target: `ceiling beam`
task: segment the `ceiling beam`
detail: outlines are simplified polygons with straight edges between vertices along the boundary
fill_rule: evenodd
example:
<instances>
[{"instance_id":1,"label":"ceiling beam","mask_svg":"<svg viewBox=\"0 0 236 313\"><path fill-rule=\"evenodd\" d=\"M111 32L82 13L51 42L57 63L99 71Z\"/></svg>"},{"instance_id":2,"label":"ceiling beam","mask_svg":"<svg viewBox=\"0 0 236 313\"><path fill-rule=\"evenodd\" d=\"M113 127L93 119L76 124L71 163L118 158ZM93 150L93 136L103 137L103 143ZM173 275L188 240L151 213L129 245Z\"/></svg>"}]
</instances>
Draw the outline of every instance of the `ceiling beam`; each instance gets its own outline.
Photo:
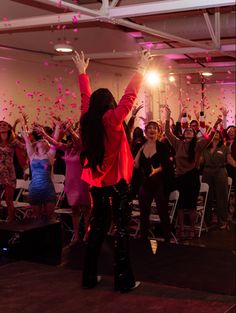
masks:
<instances>
[{"instance_id":1,"label":"ceiling beam","mask_svg":"<svg viewBox=\"0 0 236 313\"><path fill-rule=\"evenodd\" d=\"M216 38L215 32L212 25L210 20L209 15L207 12L204 12L203 15L208 29L212 40L215 47L219 48L218 46L218 42Z\"/></svg>"},{"instance_id":2,"label":"ceiling beam","mask_svg":"<svg viewBox=\"0 0 236 313\"><path fill-rule=\"evenodd\" d=\"M182 43L186 45L190 45L194 47L199 47L208 51L213 49L211 45L209 45L190 40L177 36L164 32L151 28L123 19L110 19L107 21L113 23L128 27L132 29L138 30L145 33L150 34L154 36L163 38Z\"/></svg>"},{"instance_id":3,"label":"ceiling beam","mask_svg":"<svg viewBox=\"0 0 236 313\"><path fill-rule=\"evenodd\" d=\"M24 30L25 29L31 29L34 27L48 26L64 24L72 24L73 20L73 17L76 15L75 12L71 12L73 13L54 14L52 15L38 16L23 18L10 20L5 22L5 21L0 22L0 34L1 32L5 32L7 31L12 32L15 30L20 29ZM94 21L94 17L93 17L83 14L78 16L78 19L80 23Z\"/></svg>"},{"instance_id":4,"label":"ceiling beam","mask_svg":"<svg viewBox=\"0 0 236 313\"><path fill-rule=\"evenodd\" d=\"M92 10L86 7L79 5L63 1L53 0L34 0L40 3L53 5L58 7L59 6L60 8L69 9L74 12L79 13L77 14L83 13L87 14L91 16L97 16L101 14L98 10ZM102 6L101 7L102 9Z\"/></svg>"},{"instance_id":5,"label":"ceiling beam","mask_svg":"<svg viewBox=\"0 0 236 313\"><path fill-rule=\"evenodd\" d=\"M221 33L220 24L221 26L220 21L220 13L218 7L215 12L215 31L216 41L219 48L221 44L221 35L220 31Z\"/></svg>"},{"instance_id":6,"label":"ceiling beam","mask_svg":"<svg viewBox=\"0 0 236 313\"><path fill-rule=\"evenodd\" d=\"M195 10L212 8L226 6L235 6L235 0L204 0L206 1L198 0L191 1L189 0L169 0L171 1L146 2L139 4L120 6L110 6L109 11L109 17L114 18L123 18L140 16L161 14ZM90 9L76 4L70 3L63 1L58 2L58 0L36 0L36 1L57 6L60 4L60 7L69 9L72 11L90 14L94 16L93 14L99 14L99 11ZM115 3L118 1L112 1Z\"/></svg>"},{"instance_id":7,"label":"ceiling beam","mask_svg":"<svg viewBox=\"0 0 236 313\"><path fill-rule=\"evenodd\" d=\"M61 7L56 6L51 4L45 3L41 3L36 0L10 0L10 1L26 5L37 8L48 11L55 13L65 13L66 9Z\"/></svg>"},{"instance_id":8,"label":"ceiling beam","mask_svg":"<svg viewBox=\"0 0 236 313\"><path fill-rule=\"evenodd\" d=\"M59 2L61 6L69 8L77 12L80 11L87 14L101 19L101 21L107 22L124 26L129 27L136 30L142 31L151 35L183 43L183 44L195 46L200 47L207 50L211 50L212 48L211 46L200 43L194 42L190 40L177 36L176 36L163 32L141 25L122 19L112 18L114 17L112 13L114 10L122 8L122 7L109 8L109 0L103 0L102 5L99 11L93 10L63 1ZM146 3L148 4L130 5L124 7L126 8L124 12L126 12L123 17L130 17L129 12L133 12L134 8L139 7L137 8L141 9L140 14L143 15L143 7L148 6L150 11L153 15L157 4L159 9L161 3ZM187 4L188 0L175 0L171 1L160 2L163 4L168 3L168 7L172 7L177 4L182 3L182 5ZM46 2L52 4L56 4L58 0L36 0L44 3ZM215 2L212 0L206 0L205 3L209 4L209 2ZM221 0L221 2L225 2L227 0ZM199 1L194 2L200 2Z\"/></svg>"},{"instance_id":9,"label":"ceiling beam","mask_svg":"<svg viewBox=\"0 0 236 313\"><path fill-rule=\"evenodd\" d=\"M151 49L150 51L152 56L156 57L158 56L176 54L182 55L185 54L195 54L204 53L205 51L206 50L200 48L194 47L187 47L185 48L181 48L155 49ZM116 59L129 58L133 58L139 55L140 54L140 50L136 50L134 51L119 51L104 53L95 53L87 54L87 56L91 59ZM229 45L223 45L222 47L222 51L234 51L236 48L236 44L231 44ZM55 56L54 55L53 60L71 60L71 55L61 55L59 56Z\"/></svg>"},{"instance_id":10,"label":"ceiling beam","mask_svg":"<svg viewBox=\"0 0 236 313\"><path fill-rule=\"evenodd\" d=\"M188 46L198 47L207 51L210 50L214 50L217 45L217 41L219 41L219 21L217 16L217 39L211 24L207 13L203 13L205 18L214 43L215 47L208 45L163 32L123 19L119 19L111 17L112 10L117 8L110 9L110 13L107 17L107 12L109 4L108 0L104 0L100 10L106 10L105 15L102 15L103 12L82 7L83 12L87 12L88 15L79 15L79 22L101 21L120 25L144 32L151 35L182 43ZM10 30L22 28L28 28L36 26L41 26L67 23L71 23L74 16L74 12L58 15L44 16L29 18L19 19L6 22L0 22L0 31ZM167 4L176 9L181 4L189 7L194 5L189 3L191 1L183 0L174 0L172 1L168 1L162 2L162 5ZM126 16L129 16L129 11L134 10L134 7L140 7L147 6L152 9L161 3L146 3L148 4L126 6ZM63 1L59 2L60 6L67 7L80 14L81 6L80 6ZM214 4L223 5L229 4L233 1L220 0L206 0L204 5L207 7ZM38 2L57 5L58 4L57 0L37 0ZM193 3L200 5L199 0ZM123 7L118 7L119 9Z\"/></svg>"},{"instance_id":11,"label":"ceiling beam","mask_svg":"<svg viewBox=\"0 0 236 313\"><path fill-rule=\"evenodd\" d=\"M107 16L102 16L97 13L97 16L79 15L78 18L79 23L85 22L96 21L106 22L120 25L144 32L150 34L154 36L163 38L182 43L188 46L199 47L207 51L213 48L209 45L190 40L163 32L141 25L129 21L124 19L114 19ZM75 13L66 13L58 15L51 15L18 19L0 22L0 32L12 31L15 29L23 28L22 29L42 26L59 24L72 23ZM92 10L93 14L91 15L96 15L96 12Z\"/></svg>"},{"instance_id":12,"label":"ceiling beam","mask_svg":"<svg viewBox=\"0 0 236 313\"><path fill-rule=\"evenodd\" d=\"M130 5L115 7L110 9L110 17L118 18L131 17L149 15L154 15L159 14L179 12L195 10L211 8L226 6L235 6L235 0L196 0L192 1L188 0L173 0L171 1L162 1L139 4L134 5Z\"/></svg>"},{"instance_id":13,"label":"ceiling beam","mask_svg":"<svg viewBox=\"0 0 236 313\"><path fill-rule=\"evenodd\" d=\"M111 5L110 3L110 8L112 8L116 6L120 0L112 0Z\"/></svg>"}]
</instances>

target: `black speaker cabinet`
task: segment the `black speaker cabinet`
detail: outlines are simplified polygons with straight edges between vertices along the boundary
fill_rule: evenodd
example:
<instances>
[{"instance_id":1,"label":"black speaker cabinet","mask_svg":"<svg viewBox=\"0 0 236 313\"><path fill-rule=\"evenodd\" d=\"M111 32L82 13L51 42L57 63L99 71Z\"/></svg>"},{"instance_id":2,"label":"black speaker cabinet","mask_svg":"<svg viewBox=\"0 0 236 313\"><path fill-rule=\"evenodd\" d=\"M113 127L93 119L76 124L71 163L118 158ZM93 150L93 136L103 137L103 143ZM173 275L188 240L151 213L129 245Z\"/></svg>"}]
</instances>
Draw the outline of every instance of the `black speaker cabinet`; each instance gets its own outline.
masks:
<instances>
[{"instance_id":1,"label":"black speaker cabinet","mask_svg":"<svg viewBox=\"0 0 236 313\"><path fill-rule=\"evenodd\" d=\"M0 223L0 250L1 254L6 256L10 258L14 258L28 260L48 264L58 264L61 262L62 244L62 230L61 223L58 221L49 222L41 221L28 221L23 221L11 223L11 224L3 223L5 222Z\"/></svg>"}]
</instances>

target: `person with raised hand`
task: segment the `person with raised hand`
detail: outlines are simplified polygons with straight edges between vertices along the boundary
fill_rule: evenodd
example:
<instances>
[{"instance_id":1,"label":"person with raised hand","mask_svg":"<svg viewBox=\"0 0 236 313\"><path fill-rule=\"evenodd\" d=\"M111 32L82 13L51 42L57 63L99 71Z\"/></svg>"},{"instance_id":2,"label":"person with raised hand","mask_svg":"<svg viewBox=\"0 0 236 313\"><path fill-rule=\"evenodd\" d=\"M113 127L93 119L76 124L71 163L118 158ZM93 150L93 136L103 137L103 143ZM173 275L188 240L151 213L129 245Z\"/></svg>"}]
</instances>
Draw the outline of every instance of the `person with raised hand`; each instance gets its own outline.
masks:
<instances>
[{"instance_id":1,"label":"person with raised hand","mask_svg":"<svg viewBox=\"0 0 236 313\"><path fill-rule=\"evenodd\" d=\"M86 249L82 283L83 288L92 288L96 286L98 282L97 271L98 258L105 235L107 231L108 220L110 215L109 206L105 202L107 198L111 198L111 203L113 222L115 230L114 273L114 284L115 290L122 292L127 292L137 287L140 283L135 281L129 258L129 226L131 210L129 203L129 185L131 180L134 162L124 128L123 123L125 119L131 110L141 86L146 68L151 59L150 53L143 50L138 67L127 87L124 94L118 104L116 102L111 92L106 88L101 88L95 91L91 94L88 75L85 73L89 62L85 58L83 53L76 52L73 60L79 72L79 83L82 101L81 106L82 116L80 122L80 131L83 150L84 166L82 173L82 179L92 186L91 192L93 205L91 222Z\"/></svg>"},{"instance_id":2,"label":"person with raised hand","mask_svg":"<svg viewBox=\"0 0 236 313\"><path fill-rule=\"evenodd\" d=\"M90 212L91 204L89 190L89 185L85 182L81 180L82 167L80 159L81 147L81 142L77 132L73 130L71 122L66 124L60 121L56 123L56 128L60 128L63 129L62 136L65 134L70 137L70 141L66 143L59 142L54 139L45 133L43 127L38 126L37 131L51 144L57 149L61 150L65 152L64 160L66 165L65 178L65 187L64 189L66 193L68 202L72 210L73 236L71 244L76 244L81 240L79 232L79 226L82 215L84 219L84 233L86 234L89 224ZM64 127L60 126L64 125Z\"/></svg>"},{"instance_id":3,"label":"person with raised hand","mask_svg":"<svg viewBox=\"0 0 236 313\"><path fill-rule=\"evenodd\" d=\"M5 197L7 208L7 222L10 223L14 221L15 215L15 211L13 199L14 199L14 193L16 185L16 176L13 159L14 153L17 148L24 152L25 146L17 139L14 133L13 129L11 125L5 121L0 121L0 194L3 190L5 193Z\"/></svg>"},{"instance_id":4,"label":"person with raised hand","mask_svg":"<svg viewBox=\"0 0 236 313\"><path fill-rule=\"evenodd\" d=\"M25 141L27 153L30 161L30 165L32 177L29 187L29 203L31 204L33 212L33 216L36 220L45 217L49 220L54 219L54 212L56 200L56 194L54 186L51 175L55 154L55 148L49 144L47 140L41 139L32 143L30 137L28 130L26 125L22 125L22 134ZM43 215L46 213L46 216Z\"/></svg>"},{"instance_id":5,"label":"person with raised hand","mask_svg":"<svg viewBox=\"0 0 236 313\"><path fill-rule=\"evenodd\" d=\"M182 139L177 138L170 130L170 123L171 111L167 105L165 108L165 117L166 121L165 126L165 135L174 149L176 154L175 156L176 164L176 188L180 194L178 202L178 221L179 225L178 234L179 240L185 239L184 220L184 211L189 212L190 226L190 231L187 237L189 239L193 239L195 235L196 209L197 201L200 189L199 168L200 156L202 152L207 146L212 139L215 133L215 131L221 120L218 118L213 127L209 137L198 141L194 129L190 127L186 128L183 133Z\"/></svg>"}]
</instances>

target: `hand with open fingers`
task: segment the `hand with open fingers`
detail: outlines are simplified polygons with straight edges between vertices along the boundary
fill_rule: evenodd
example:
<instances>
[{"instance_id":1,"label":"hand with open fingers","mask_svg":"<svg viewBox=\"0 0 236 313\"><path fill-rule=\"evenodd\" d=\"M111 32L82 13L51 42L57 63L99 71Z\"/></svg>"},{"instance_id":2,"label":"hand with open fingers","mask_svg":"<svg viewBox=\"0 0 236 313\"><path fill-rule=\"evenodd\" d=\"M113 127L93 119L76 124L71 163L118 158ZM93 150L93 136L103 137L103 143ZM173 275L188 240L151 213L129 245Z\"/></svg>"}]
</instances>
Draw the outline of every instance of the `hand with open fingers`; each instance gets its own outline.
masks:
<instances>
[{"instance_id":1,"label":"hand with open fingers","mask_svg":"<svg viewBox=\"0 0 236 313\"><path fill-rule=\"evenodd\" d=\"M158 168L154 168L151 164L151 173L149 175L150 177L158 173L162 170L160 165Z\"/></svg>"},{"instance_id":2,"label":"hand with open fingers","mask_svg":"<svg viewBox=\"0 0 236 313\"><path fill-rule=\"evenodd\" d=\"M28 115L26 113L22 112L22 116L25 124L27 124L29 119Z\"/></svg>"},{"instance_id":3,"label":"hand with open fingers","mask_svg":"<svg viewBox=\"0 0 236 313\"><path fill-rule=\"evenodd\" d=\"M132 110L132 115L135 116L136 116L139 111L144 107L142 103L141 105L137 106L134 106Z\"/></svg>"},{"instance_id":4,"label":"hand with open fingers","mask_svg":"<svg viewBox=\"0 0 236 313\"><path fill-rule=\"evenodd\" d=\"M79 52L75 51L75 53L73 57L72 58L73 61L80 75L81 74L85 74L88 66L89 65L89 61L90 59L88 58L86 59L82 50L79 54Z\"/></svg>"},{"instance_id":5,"label":"hand with open fingers","mask_svg":"<svg viewBox=\"0 0 236 313\"><path fill-rule=\"evenodd\" d=\"M65 133L69 132L69 133L73 131L72 127L73 129L73 125L72 122L68 121L64 126L64 129Z\"/></svg>"},{"instance_id":6,"label":"hand with open fingers","mask_svg":"<svg viewBox=\"0 0 236 313\"><path fill-rule=\"evenodd\" d=\"M213 127L213 128L217 129L218 125L222 122L222 119L219 115L218 117Z\"/></svg>"},{"instance_id":7,"label":"hand with open fingers","mask_svg":"<svg viewBox=\"0 0 236 313\"><path fill-rule=\"evenodd\" d=\"M171 115L171 111L168 105L165 105L164 107L165 111L164 109L165 114L165 118L166 120L170 120Z\"/></svg>"},{"instance_id":8,"label":"hand with open fingers","mask_svg":"<svg viewBox=\"0 0 236 313\"><path fill-rule=\"evenodd\" d=\"M148 66L152 60L153 59L151 55L150 51L146 50L142 50L141 55L141 56L140 60L138 64L138 68L137 70L144 75L146 71Z\"/></svg>"},{"instance_id":9,"label":"hand with open fingers","mask_svg":"<svg viewBox=\"0 0 236 313\"><path fill-rule=\"evenodd\" d=\"M141 116L138 118L141 119L145 125L148 123L148 119Z\"/></svg>"},{"instance_id":10,"label":"hand with open fingers","mask_svg":"<svg viewBox=\"0 0 236 313\"><path fill-rule=\"evenodd\" d=\"M45 134L45 131L43 127L39 125L35 125L33 129L35 131L36 131L37 134L41 135Z\"/></svg>"}]
</instances>

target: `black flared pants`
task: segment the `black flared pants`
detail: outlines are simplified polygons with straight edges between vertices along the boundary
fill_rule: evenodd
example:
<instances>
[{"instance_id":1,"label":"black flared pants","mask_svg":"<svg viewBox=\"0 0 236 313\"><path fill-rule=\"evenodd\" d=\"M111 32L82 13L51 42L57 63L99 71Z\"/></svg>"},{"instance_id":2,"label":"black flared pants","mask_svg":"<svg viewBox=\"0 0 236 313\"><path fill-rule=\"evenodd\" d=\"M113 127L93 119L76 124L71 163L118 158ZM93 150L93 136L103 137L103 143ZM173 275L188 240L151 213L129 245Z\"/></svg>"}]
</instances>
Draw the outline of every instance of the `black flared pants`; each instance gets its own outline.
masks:
<instances>
[{"instance_id":1,"label":"black flared pants","mask_svg":"<svg viewBox=\"0 0 236 313\"><path fill-rule=\"evenodd\" d=\"M114 247L114 286L116 290L127 291L133 287L135 283L130 263L129 254L129 228L131 209L129 201L129 188L124 180L120 180L119 183L114 186L104 187L93 187L91 192L93 203L93 208L89 234L85 254L85 260L84 264L82 285L85 287L90 288L94 287L97 283L97 268L98 260L104 238L108 229L111 214L114 227L115 238Z\"/></svg>"}]
</instances>

